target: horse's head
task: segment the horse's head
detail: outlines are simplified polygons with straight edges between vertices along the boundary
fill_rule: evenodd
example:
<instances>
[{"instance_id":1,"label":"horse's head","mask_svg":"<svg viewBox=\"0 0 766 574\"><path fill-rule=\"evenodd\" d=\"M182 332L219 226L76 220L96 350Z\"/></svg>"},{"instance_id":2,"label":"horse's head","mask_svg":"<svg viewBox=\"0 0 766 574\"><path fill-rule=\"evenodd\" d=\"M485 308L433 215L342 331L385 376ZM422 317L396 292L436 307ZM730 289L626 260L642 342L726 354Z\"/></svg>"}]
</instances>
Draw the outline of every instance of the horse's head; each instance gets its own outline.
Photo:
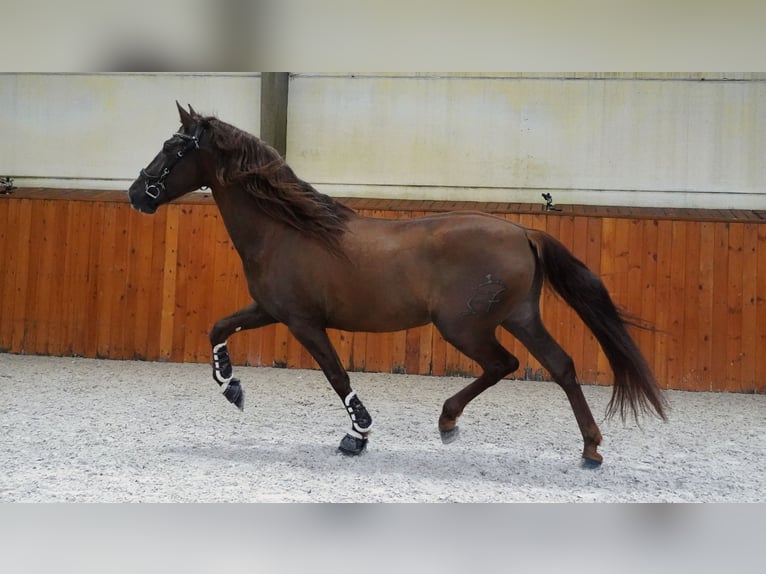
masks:
<instances>
[{"instance_id":1,"label":"horse's head","mask_svg":"<svg viewBox=\"0 0 766 574\"><path fill-rule=\"evenodd\" d=\"M145 169L141 169L139 177L133 182L128 191L132 207L144 213L153 214L161 204L167 203L187 193L208 185L205 179L202 157L205 127L200 116L189 106L188 113L176 101L182 126L180 130L164 143L161 150Z\"/></svg>"}]
</instances>

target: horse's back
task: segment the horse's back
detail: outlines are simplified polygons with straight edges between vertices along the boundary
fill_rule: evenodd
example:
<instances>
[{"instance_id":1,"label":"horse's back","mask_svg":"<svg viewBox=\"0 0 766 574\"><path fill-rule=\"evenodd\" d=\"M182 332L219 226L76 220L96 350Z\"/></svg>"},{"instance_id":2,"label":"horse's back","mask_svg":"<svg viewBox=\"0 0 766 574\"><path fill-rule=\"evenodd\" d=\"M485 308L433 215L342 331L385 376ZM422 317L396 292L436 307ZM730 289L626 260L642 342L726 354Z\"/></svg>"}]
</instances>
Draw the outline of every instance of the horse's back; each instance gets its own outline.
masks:
<instances>
[{"instance_id":1,"label":"horse's back","mask_svg":"<svg viewBox=\"0 0 766 574\"><path fill-rule=\"evenodd\" d=\"M478 212L455 212L402 220L359 218L352 221L343 246L349 262L336 273L332 291L338 327L353 330L357 321L361 330L395 330L429 322L445 316L487 318L489 322L500 321L509 310L529 293L534 276L535 258L523 227L499 218Z\"/></svg>"},{"instance_id":2,"label":"horse's back","mask_svg":"<svg viewBox=\"0 0 766 574\"><path fill-rule=\"evenodd\" d=\"M486 213L465 211L438 214L405 220L389 221L380 226L373 227L377 232L372 237L375 244L391 258L405 264L426 265L424 271L428 269L440 276L450 271L459 276L465 275L467 269L475 266L504 268L513 267L525 267L534 262L534 257L526 235L526 229L519 225Z\"/></svg>"},{"instance_id":3,"label":"horse's back","mask_svg":"<svg viewBox=\"0 0 766 574\"><path fill-rule=\"evenodd\" d=\"M433 304L436 309L451 309L458 306L463 314L481 315L494 309L502 314L502 309L509 309L529 294L535 274L536 260L524 227L497 217L479 212L456 212L435 216L431 222L432 226L425 242L427 246L425 255L431 263L433 295L437 295Z\"/></svg>"}]
</instances>

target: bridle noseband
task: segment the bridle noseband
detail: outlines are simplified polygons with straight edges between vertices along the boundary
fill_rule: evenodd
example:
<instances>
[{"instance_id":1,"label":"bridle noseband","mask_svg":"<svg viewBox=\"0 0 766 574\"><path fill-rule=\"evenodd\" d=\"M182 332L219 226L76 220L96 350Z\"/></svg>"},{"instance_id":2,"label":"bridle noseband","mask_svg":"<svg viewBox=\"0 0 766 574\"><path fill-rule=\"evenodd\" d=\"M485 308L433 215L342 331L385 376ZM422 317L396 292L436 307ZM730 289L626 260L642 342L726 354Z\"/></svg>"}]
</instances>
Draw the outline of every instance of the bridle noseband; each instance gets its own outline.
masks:
<instances>
[{"instance_id":1,"label":"bridle noseband","mask_svg":"<svg viewBox=\"0 0 766 574\"><path fill-rule=\"evenodd\" d=\"M175 165L189 152L195 149L199 149L199 141L204 129L201 124L196 127L194 135L189 135L178 132L174 133L172 137L178 137L187 142L183 149L178 151L163 167L160 175L153 175L142 168L139 173L145 178L145 194L153 200L157 200L160 195L165 191L165 180Z\"/></svg>"}]
</instances>

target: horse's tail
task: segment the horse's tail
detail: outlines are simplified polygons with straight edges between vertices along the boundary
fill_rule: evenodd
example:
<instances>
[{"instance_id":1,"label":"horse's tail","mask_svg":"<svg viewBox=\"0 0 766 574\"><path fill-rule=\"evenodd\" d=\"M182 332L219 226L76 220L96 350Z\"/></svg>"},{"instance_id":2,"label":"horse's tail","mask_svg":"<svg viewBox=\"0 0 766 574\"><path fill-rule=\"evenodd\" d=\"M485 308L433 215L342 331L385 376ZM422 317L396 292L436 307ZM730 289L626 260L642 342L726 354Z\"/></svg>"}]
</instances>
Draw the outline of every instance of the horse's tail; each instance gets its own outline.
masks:
<instances>
[{"instance_id":1,"label":"horse's tail","mask_svg":"<svg viewBox=\"0 0 766 574\"><path fill-rule=\"evenodd\" d=\"M629 410L636 419L640 412L644 413L653 410L660 418L665 419L665 399L645 359L627 330L625 325L634 324L622 312L617 309L601 279L576 258L565 246L549 234L536 230L527 230L527 236L537 254L544 276L548 283L575 311L596 337L608 360L614 375L613 393L607 409L608 418L618 411L623 419Z\"/></svg>"}]
</instances>

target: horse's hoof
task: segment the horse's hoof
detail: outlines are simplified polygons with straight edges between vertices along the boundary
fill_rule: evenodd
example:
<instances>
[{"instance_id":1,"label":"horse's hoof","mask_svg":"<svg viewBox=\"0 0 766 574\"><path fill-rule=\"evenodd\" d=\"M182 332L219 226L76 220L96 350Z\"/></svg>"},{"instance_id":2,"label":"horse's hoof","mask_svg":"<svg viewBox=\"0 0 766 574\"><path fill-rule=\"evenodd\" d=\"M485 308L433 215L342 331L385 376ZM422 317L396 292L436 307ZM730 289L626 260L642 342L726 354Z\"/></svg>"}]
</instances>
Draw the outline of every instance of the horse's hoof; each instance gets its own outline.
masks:
<instances>
[{"instance_id":1,"label":"horse's hoof","mask_svg":"<svg viewBox=\"0 0 766 574\"><path fill-rule=\"evenodd\" d=\"M223 393L227 400L236 406L240 411L244 411L244 392L237 378L231 380Z\"/></svg>"},{"instance_id":2,"label":"horse's hoof","mask_svg":"<svg viewBox=\"0 0 766 574\"><path fill-rule=\"evenodd\" d=\"M440 431L441 439L444 444L449 444L455 441L459 436L459 428L460 427L456 426L451 429L444 431Z\"/></svg>"},{"instance_id":3,"label":"horse's hoof","mask_svg":"<svg viewBox=\"0 0 766 574\"><path fill-rule=\"evenodd\" d=\"M602 460L598 460L584 457L581 460L581 467L585 469L596 469L600 468L602 464Z\"/></svg>"},{"instance_id":4,"label":"horse's hoof","mask_svg":"<svg viewBox=\"0 0 766 574\"><path fill-rule=\"evenodd\" d=\"M366 437L361 438L347 434L342 439L337 451L347 456L355 456L361 454L366 448L368 440Z\"/></svg>"}]
</instances>

